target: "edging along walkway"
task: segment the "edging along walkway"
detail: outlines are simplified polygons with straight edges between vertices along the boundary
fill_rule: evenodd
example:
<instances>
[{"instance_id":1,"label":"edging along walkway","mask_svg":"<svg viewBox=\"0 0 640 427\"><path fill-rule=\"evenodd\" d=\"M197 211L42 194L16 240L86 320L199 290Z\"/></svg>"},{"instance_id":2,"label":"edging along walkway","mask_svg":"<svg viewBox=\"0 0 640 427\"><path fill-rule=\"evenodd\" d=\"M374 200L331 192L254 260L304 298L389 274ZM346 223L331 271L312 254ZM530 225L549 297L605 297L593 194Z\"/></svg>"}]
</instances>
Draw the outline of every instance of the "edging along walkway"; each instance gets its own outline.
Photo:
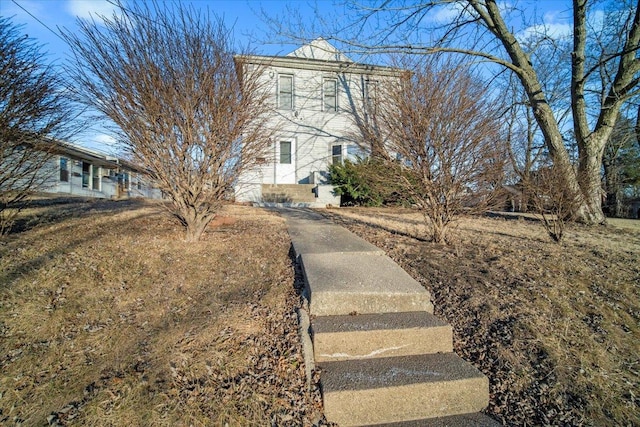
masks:
<instances>
[{"instance_id":1,"label":"edging along walkway","mask_svg":"<svg viewBox=\"0 0 640 427\"><path fill-rule=\"evenodd\" d=\"M305 354L310 369L314 365L320 369L320 382L326 419L341 426L498 426L494 420L480 413L489 403L488 379L474 367L453 353L451 326L434 316L429 292L378 248L309 209L281 208L279 212L285 217L295 254L304 274L306 309L300 316Z\"/></svg>"}]
</instances>

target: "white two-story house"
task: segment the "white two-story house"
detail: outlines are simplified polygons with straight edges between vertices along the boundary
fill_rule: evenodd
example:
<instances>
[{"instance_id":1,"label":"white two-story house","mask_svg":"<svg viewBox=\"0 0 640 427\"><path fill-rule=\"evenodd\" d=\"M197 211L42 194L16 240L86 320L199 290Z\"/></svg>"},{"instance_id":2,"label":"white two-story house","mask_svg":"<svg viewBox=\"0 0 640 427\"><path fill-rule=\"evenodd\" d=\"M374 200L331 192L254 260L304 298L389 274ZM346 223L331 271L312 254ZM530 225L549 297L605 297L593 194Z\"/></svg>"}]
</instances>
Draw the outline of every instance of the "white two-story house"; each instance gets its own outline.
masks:
<instances>
[{"instance_id":1,"label":"white two-story house","mask_svg":"<svg viewBox=\"0 0 640 427\"><path fill-rule=\"evenodd\" d=\"M367 111L375 107L378 84L385 79L397 76L398 70L394 68L355 63L323 39L317 39L285 56L242 56L237 59L245 65L266 67L262 76L273 96L272 125L277 129L269 155L261 161L262 166L241 178L236 193L237 201L266 202L297 202L314 206L339 205L339 198L333 195L333 189L328 181L328 169L330 164L341 163L346 158L354 158L364 151L359 144L357 121L366 119Z\"/></svg>"}]
</instances>

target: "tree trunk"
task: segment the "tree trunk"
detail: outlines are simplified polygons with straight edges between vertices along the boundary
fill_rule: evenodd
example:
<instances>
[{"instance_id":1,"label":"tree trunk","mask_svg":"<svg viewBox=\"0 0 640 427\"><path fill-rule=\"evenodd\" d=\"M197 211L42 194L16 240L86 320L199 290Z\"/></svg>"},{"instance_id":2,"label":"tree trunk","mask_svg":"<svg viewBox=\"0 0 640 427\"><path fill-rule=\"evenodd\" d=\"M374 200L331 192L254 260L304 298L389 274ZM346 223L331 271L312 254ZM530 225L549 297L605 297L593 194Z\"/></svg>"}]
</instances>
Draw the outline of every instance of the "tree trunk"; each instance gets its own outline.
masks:
<instances>
[{"instance_id":1,"label":"tree trunk","mask_svg":"<svg viewBox=\"0 0 640 427\"><path fill-rule=\"evenodd\" d=\"M197 216L189 219L189 220L184 222L185 232L185 242L194 242L199 241L207 226L211 222L212 218L204 217Z\"/></svg>"}]
</instances>

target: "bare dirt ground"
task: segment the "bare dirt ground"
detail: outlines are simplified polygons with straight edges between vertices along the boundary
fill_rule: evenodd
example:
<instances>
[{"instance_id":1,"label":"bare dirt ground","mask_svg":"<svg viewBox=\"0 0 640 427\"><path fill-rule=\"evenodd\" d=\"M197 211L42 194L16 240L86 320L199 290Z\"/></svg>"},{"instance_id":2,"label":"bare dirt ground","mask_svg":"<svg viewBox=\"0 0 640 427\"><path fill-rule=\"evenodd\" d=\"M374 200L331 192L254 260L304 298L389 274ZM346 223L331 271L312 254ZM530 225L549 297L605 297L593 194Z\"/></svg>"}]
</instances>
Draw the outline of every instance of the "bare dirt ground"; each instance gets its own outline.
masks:
<instances>
[{"instance_id":1,"label":"bare dirt ground","mask_svg":"<svg viewBox=\"0 0 640 427\"><path fill-rule=\"evenodd\" d=\"M322 212L330 218L380 247L431 292L437 314L453 324L455 350L489 376L491 400L487 413L509 426L639 426L640 422L640 228L640 221L611 222L617 225L592 228L570 225L561 244L552 243L541 225L534 220L497 214L492 217L463 218L453 231L454 243L447 246L433 244L425 240L421 216L414 211L403 209L366 208L341 209Z\"/></svg>"},{"instance_id":2,"label":"bare dirt ground","mask_svg":"<svg viewBox=\"0 0 640 427\"><path fill-rule=\"evenodd\" d=\"M181 231L157 206L134 201L67 201L63 203L45 202L24 212L13 233L0 241L0 425L190 426L307 426L321 419L321 404L317 388L308 393L295 311L300 302L294 287L295 270L289 253L290 241L282 218L261 209L229 205L207 231L203 241L193 244L184 244Z\"/></svg>"}]
</instances>

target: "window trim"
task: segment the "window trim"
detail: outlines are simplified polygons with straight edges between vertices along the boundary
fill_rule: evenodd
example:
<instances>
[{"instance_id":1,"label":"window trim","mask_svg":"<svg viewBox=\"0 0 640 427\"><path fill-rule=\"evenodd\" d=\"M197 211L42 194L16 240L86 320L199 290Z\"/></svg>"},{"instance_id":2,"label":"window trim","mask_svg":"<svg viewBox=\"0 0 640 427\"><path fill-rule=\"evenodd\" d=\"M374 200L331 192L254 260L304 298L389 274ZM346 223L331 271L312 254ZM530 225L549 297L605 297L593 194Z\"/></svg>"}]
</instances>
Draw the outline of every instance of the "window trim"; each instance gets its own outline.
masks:
<instances>
[{"instance_id":1,"label":"window trim","mask_svg":"<svg viewBox=\"0 0 640 427\"><path fill-rule=\"evenodd\" d=\"M343 145L341 144L332 144L331 147L331 164L335 166L336 165L342 165L343 163ZM336 148L340 149L339 150L339 154L336 154Z\"/></svg>"},{"instance_id":2,"label":"window trim","mask_svg":"<svg viewBox=\"0 0 640 427\"><path fill-rule=\"evenodd\" d=\"M367 79L365 81L365 88L364 92L365 104L366 109L369 114L377 114L377 102L379 86L379 80Z\"/></svg>"},{"instance_id":3,"label":"window trim","mask_svg":"<svg viewBox=\"0 0 640 427\"><path fill-rule=\"evenodd\" d=\"M278 162L279 164L292 165L293 163L293 144L291 140L280 140L279 143L279 157ZM288 144L288 162L283 162L283 144Z\"/></svg>"},{"instance_id":4,"label":"window trim","mask_svg":"<svg viewBox=\"0 0 640 427\"><path fill-rule=\"evenodd\" d=\"M91 188L92 190L101 191L101 167L92 164L91 167Z\"/></svg>"},{"instance_id":5,"label":"window trim","mask_svg":"<svg viewBox=\"0 0 640 427\"><path fill-rule=\"evenodd\" d=\"M287 74L283 73L278 75L277 88L277 108L282 110L293 111L295 104L294 100L295 96L294 74ZM291 82L291 92L283 92L290 94L290 102L288 106L282 107L282 94L283 94L281 81L283 77L285 78L289 78Z\"/></svg>"},{"instance_id":6,"label":"window trim","mask_svg":"<svg viewBox=\"0 0 640 427\"><path fill-rule=\"evenodd\" d=\"M337 79L333 78L323 78L322 91L322 110L326 112L337 112L339 107L338 102L338 84ZM329 106L327 102L327 92L326 88L328 83L332 83L333 87L333 106Z\"/></svg>"}]
</instances>

